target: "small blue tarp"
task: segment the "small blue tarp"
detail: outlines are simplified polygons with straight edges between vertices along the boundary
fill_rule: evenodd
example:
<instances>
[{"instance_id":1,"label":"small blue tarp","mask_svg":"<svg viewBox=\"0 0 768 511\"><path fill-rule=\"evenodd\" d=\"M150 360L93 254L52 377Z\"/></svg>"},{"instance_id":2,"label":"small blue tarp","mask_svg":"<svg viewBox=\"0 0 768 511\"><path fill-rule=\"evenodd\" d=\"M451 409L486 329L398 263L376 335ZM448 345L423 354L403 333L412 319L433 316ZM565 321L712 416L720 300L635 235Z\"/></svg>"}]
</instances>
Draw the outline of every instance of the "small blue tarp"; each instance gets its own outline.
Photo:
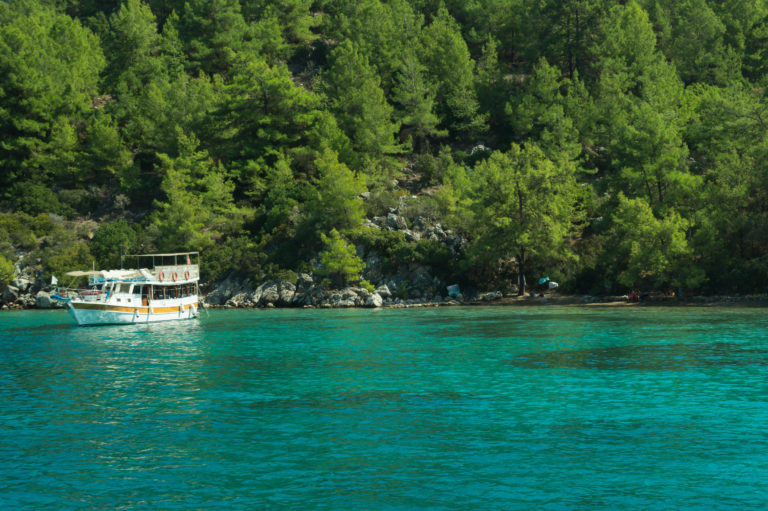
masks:
<instances>
[{"instance_id":1,"label":"small blue tarp","mask_svg":"<svg viewBox=\"0 0 768 511\"><path fill-rule=\"evenodd\" d=\"M541 285L549 281L550 279L551 278L547 276L547 277L540 278L538 281L538 284Z\"/></svg>"}]
</instances>

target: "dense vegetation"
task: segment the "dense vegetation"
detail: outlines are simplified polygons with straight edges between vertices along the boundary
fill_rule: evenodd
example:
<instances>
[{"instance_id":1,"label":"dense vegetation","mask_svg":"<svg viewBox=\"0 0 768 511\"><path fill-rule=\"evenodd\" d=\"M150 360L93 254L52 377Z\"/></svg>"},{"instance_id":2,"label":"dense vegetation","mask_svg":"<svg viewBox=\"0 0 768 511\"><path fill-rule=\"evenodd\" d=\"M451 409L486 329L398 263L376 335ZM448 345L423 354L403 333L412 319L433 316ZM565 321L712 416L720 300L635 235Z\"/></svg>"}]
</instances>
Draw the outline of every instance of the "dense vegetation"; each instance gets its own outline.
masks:
<instances>
[{"instance_id":1,"label":"dense vegetation","mask_svg":"<svg viewBox=\"0 0 768 511\"><path fill-rule=\"evenodd\" d=\"M692 292L765 292L768 286L768 10L766 0L314 0L151 0L147 1L17 0L0 3L0 277L7 281L19 256L42 265L48 274L76 267L113 264L120 251L203 249L207 278L216 280L234 269L254 278L316 268L331 281L346 282L361 270L350 243L377 248L391 266L413 262L429 264L439 276L487 288L516 280L519 271L558 278L568 290L598 293L676 287ZM416 189L422 192L409 202L410 222L421 216L466 236L467 248L457 256L431 241L406 241L402 234L362 227L364 218L382 214ZM396 182L418 183L407 192Z\"/></svg>"}]
</instances>

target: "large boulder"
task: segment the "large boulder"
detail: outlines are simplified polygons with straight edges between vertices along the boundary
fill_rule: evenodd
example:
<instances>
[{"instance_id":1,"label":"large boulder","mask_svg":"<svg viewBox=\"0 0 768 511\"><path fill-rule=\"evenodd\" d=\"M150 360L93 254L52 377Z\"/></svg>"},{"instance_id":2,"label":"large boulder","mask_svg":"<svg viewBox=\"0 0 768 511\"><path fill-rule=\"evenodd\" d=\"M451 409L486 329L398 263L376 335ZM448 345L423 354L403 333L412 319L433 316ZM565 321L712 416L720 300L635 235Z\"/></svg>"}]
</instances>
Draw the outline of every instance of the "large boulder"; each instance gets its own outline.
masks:
<instances>
[{"instance_id":1,"label":"large boulder","mask_svg":"<svg viewBox=\"0 0 768 511\"><path fill-rule=\"evenodd\" d=\"M248 291L242 291L237 293L225 302L225 306L228 307L240 308L247 307L251 305L250 294Z\"/></svg>"},{"instance_id":2,"label":"large boulder","mask_svg":"<svg viewBox=\"0 0 768 511\"><path fill-rule=\"evenodd\" d=\"M296 292L307 292L314 287L314 281L312 275L304 273L299 273L296 285Z\"/></svg>"},{"instance_id":3,"label":"large boulder","mask_svg":"<svg viewBox=\"0 0 768 511\"><path fill-rule=\"evenodd\" d=\"M35 299L35 308L42 309L61 308L62 306L61 302L51 299L50 294L46 292L41 290L36 294Z\"/></svg>"},{"instance_id":4,"label":"large boulder","mask_svg":"<svg viewBox=\"0 0 768 511\"><path fill-rule=\"evenodd\" d=\"M343 290L330 292L326 300L324 300L322 304L326 303L332 307L337 308L355 307L359 298L357 294L350 288L348 288Z\"/></svg>"},{"instance_id":5,"label":"large boulder","mask_svg":"<svg viewBox=\"0 0 768 511\"><path fill-rule=\"evenodd\" d=\"M380 297L384 299L391 298L392 294L388 285L384 284L384 285L379 286L374 290L374 294L376 294L380 296Z\"/></svg>"},{"instance_id":6,"label":"large boulder","mask_svg":"<svg viewBox=\"0 0 768 511\"><path fill-rule=\"evenodd\" d=\"M277 301L278 304L284 306L290 305L296 290L296 286L290 282L283 280L279 282L278 289L278 293L279 297Z\"/></svg>"},{"instance_id":7,"label":"large boulder","mask_svg":"<svg viewBox=\"0 0 768 511\"><path fill-rule=\"evenodd\" d=\"M11 286L12 286L18 289L18 292L22 294L27 293L33 282L25 277L15 277L11 282Z\"/></svg>"},{"instance_id":8,"label":"large boulder","mask_svg":"<svg viewBox=\"0 0 768 511\"><path fill-rule=\"evenodd\" d=\"M300 307L312 305L315 305L313 300L310 294L306 292L302 291L297 291L293 296L290 303L291 306Z\"/></svg>"},{"instance_id":9,"label":"large boulder","mask_svg":"<svg viewBox=\"0 0 768 511\"><path fill-rule=\"evenodd\" d=\"M383 300L381 296L377 293L372 293L367 299L365 303L365 307L381 307L383 304Z\"/></svg>"},{"instance_id":10,"label":"large boulder","mask_svg":"<svg viewBox=\"0 0 768 511\"><path fill-rule=\"evenodd\" d=\"M407 230L408 226L406 221L404 217L400 216L393 212L389 212L387 216L387 225L394 230Z\"/></svg>"},{"instance_id":11,"label":"large boulder","mask_svg":"<svg viewBox=\"0 0 768 511\"><path fill-rule=\"evenodd\" d=\"M13 303L18 300L20 295L19 290L17 287L11 285L7 285L3 291L2 296L2 302L7 303Z\"/></svg>"},{"instance_id":12,"label":"large boulder","mask_svg":"<svg viewBox=\"0 0 768 511\"><path fill-rule=\"evenodd\" d=\"M260 291L260 298L257 305L263 306L267 306L270 304L274 305L280 298L278 284L272 281L269 281L262 284L256 291Z\"/></svg>"}]
</instances>

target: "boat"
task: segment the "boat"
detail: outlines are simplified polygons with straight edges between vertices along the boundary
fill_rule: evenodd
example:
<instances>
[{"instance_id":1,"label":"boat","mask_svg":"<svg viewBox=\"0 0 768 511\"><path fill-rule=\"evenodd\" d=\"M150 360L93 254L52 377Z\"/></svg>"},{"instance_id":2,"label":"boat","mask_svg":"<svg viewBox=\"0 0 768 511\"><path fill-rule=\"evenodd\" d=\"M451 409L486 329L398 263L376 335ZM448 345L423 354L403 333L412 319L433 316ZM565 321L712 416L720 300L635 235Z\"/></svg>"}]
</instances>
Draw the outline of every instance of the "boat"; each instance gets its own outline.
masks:
<instances>
[{"instance_id":1,"label":"boat","mask_svg":"<svg viewBox=\"0 0 768 511\"><path fill-rule=\"evenodd\" d=\"M78 325L134 324L191 319L199 316L198 284L200 256L199 252L180 252L182 253L125 255L121 257L121 270L109 270L76 271L65 274L75 279L88 278L88 288L58 288L51 298L63 302ZM136 261L136 269L122 269L126 259Z\"/></svg>"}]
</instances>

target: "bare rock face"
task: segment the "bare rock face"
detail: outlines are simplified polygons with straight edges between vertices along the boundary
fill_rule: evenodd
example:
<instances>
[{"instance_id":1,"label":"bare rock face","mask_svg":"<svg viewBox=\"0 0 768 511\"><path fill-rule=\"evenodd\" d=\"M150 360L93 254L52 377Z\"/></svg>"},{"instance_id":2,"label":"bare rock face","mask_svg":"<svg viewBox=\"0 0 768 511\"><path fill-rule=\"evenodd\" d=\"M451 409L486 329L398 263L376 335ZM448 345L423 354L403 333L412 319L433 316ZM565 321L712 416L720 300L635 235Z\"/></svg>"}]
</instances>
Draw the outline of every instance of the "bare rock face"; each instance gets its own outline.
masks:
<instances>
[{"instance_id":1,"label":"bare rock face","mask_svg":"<svg viewBox=\"0 0 768 511\"><path fill-rule=\"evenodd\" d=\"M224 280L216 284L215 289L204 298L204 303L208 305L222 305L228 302L232 298L243 290L243 283L234 277L229 277Z\"/></svg>"}]
</instances>

